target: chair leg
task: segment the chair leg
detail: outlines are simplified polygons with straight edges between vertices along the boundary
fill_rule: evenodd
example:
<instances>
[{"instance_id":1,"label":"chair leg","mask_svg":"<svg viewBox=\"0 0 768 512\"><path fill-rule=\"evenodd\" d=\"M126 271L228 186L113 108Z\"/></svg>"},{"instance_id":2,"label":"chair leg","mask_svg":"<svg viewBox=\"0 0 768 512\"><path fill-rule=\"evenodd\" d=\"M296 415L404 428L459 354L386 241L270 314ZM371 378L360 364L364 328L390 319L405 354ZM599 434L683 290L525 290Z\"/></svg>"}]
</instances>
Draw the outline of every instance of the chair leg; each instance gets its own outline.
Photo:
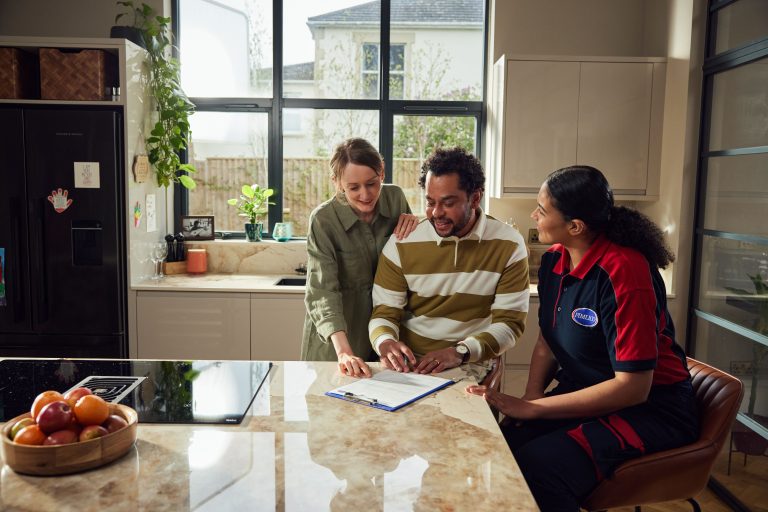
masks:
<instances>
[{"instance_id":1,"label":"chair leg","mask_svg":"<svg viewBox=\"0 0 768 512\"><path fill-rule=\"evenodd\" d=\"M700 506L697 501L693 498L690 498L685 501L687 501L691 504L693 511L694 512L701 512L701 510Z\"/></svg>"}]
</instances>

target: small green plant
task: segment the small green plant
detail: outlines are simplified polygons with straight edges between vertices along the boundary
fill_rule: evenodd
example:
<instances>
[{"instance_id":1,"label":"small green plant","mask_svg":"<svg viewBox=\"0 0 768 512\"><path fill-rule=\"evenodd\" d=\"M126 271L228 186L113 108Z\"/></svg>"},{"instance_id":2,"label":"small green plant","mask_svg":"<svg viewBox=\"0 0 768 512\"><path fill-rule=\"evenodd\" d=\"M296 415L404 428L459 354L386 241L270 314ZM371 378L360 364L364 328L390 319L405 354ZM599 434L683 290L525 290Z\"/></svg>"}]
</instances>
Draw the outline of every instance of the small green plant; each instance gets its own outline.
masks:
<instances>
[{"instance_id":1,"label":"small green plant","mask_svg":"<svg viewBox=\"0 0 768 512\"><path fill-rule=\"evenodd\" d=\"M116 3L128 10L116 16L116 23L122 16L133 15L133 27L141 30L149 57L149 88L158 117L146 141L149 160L154 169L158 186L168 187L172 183L179 183L189 189L195 189L196 183L188 174L197 172L191 164L181 164L179 153L187 148L190 132L189 116L194 113L194 107L182 90L180 84L180 63L171 54L172 44L169 26L171 18L158 16L153 8L145 3L138 7L130 0L120 1Z\"/></svg>"},{"instance_id":2,"label":"small green plant","mask_svg":"<svg viewBox=\"0 0 768 512\"><path fill-rule=\"evenodd\" d=\"M768 285L759 271L754 275L746 274L754 286L754 292L731 287L726 287L727 290L734 292L739 295L752 296L756 299L754 304L756 316L754 321L753 330L763 335L768 335ZM756 402L758 380L763 361L768 353L768 347L755 342L752 345L753 358L751 366L751 382L749 400L747 410L750 415L754 413Z\"/></svg>"},{"instance_id":3,"label":"small green plant","mask_svg":"<svg viewBox=\"0 0 768 512\"><path fill-rule=\"evenodd\" d=\"M269 201L269 198L274 195L275 191L270 188L262 188L256 183L251 185L243 185L241 189L241 194L239 198L232 198L227 201L229 205L234 206L240 211L239 215L248 218L251 224L255 224L262 221L267 213L269 205L275 205L275 203Z\"/></svg>"},{"instance_id":4,"label":"small green plant","mask_svg":"<svg viewBox=\"0 0 768 512\"><path fill-rule=\"evenodd\" d=\"M131 24L129 26L140 30L144 32L149 31L151 27L155 13L152 7L146 4L142 4L141 7L135 6L133 1L127 0L129 1L118 1L117 4L126 8L125 12L119 13L115 18L114 23L117 24L123 17L132 17Z\"/></svg>"}]
</instances>

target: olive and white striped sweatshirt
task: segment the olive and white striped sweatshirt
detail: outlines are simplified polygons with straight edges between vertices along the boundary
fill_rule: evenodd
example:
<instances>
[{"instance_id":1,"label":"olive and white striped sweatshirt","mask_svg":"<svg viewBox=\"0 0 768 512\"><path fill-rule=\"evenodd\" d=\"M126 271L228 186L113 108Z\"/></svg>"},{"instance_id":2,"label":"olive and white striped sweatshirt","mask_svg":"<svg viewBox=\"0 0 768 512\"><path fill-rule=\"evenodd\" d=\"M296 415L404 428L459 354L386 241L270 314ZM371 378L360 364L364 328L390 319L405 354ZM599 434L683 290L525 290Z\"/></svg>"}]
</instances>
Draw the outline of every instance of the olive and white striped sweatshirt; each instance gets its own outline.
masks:
<instances>
[{"instance_id":1,"label":"olive and white striped sweatshirt","mask_svg":"<svg viewBox=\"0 0 768 512\"><path fill-rule=\"evenodd\" d=\"M393 237L387 242L380 257L373 287L373 311L369 325L370 340L377 354L380 343L387 339L402 340L418 355L455 345L462 340L470 349L469 361L483 361L497 356L514 346L524 329L529 303L529 281L527 251L519 231L479 211L479 215L473 230L463 238L439 236L428 220L423 220L405 240L398 241Z\"/></svg>"}]
</instances>

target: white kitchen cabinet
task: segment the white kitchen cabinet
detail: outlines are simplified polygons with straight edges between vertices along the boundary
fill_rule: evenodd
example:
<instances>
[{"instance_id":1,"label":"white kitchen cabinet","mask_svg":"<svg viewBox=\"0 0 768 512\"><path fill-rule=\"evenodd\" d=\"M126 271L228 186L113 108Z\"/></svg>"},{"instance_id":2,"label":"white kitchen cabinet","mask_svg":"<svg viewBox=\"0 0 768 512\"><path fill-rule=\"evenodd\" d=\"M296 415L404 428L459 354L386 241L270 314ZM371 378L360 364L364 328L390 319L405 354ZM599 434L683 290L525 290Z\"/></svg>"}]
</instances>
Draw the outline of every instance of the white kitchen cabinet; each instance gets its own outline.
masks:
<instances>
[{"instance_id":1,"label":"white kitchen cabinet","mask_svg":"<svg viewBox=\"0 0 768 512\"><path fill-rule=\"evenodd\" d=\"M214 293L162 291L138 291L137 296L137 317L138 359L184 359L251 360L251 293Z\"/></svg>"},{"instance_id":2,"label":"white kitchen cabinet","mask_svg":"<svg viewBox=\"0 0 768 512\"><path fill-rule=\"evenodd\" d=\"M534 197L547 175L555 169L576 164L592 165L605 173L617 197L627 199L654 199L658 196L666 62L659 58L623 58L619 61L610 58L542 57L501 57L494 66L488 109L489 188L493 197Z\"/></svg>"},{"instance_id":3,"label":"white kitchen cabinet","mask_svg":"<svg viewBox=\"0 0 768 512\"><path fill-rule=\"evenodd\" d=\"M300 360L300 355L303 325L305 315L304 294L293 294L265 293L251 295L251 333L250 338L251 358L255 360L290 361Z\"/></svg>"},{"instance_id":4,"label":"white kitchen cabinet","mask_svg":"<svg viewBox=\"0 0 768 512\"><path fill-rule=\"evenodd\" d=\"M539 330L538 321L538 310L539 306L538 297L531 297L529 305L529 310L527 318L525 331L514 347L503 354L505 365L504 379L502 385L502 391L515 396L521 396L525 389L532 352L538 337Z\"/></svg>"}]
</instances>

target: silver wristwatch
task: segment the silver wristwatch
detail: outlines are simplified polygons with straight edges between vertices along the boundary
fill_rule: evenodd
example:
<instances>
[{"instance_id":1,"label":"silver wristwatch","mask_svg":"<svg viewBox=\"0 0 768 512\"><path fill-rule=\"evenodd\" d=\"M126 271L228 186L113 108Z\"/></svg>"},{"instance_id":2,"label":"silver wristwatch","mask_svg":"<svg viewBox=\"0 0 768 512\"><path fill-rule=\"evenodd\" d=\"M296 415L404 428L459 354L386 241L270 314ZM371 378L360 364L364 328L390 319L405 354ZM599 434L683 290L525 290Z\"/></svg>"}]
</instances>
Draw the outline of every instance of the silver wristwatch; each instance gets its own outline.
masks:
<instances>
[{"instance_id":1,"label":"silver wristwatch","mask_svg":"<svg viewBox=\"0 0 768 512\"><path fill-rule=\"evenodd\" d=\"M467 362L469 358L470 354L469 348L465 344L461 343L458 343L454 346L457 353L461 358L461 362L462 364Z\"/></svg>"}]
</instances>

